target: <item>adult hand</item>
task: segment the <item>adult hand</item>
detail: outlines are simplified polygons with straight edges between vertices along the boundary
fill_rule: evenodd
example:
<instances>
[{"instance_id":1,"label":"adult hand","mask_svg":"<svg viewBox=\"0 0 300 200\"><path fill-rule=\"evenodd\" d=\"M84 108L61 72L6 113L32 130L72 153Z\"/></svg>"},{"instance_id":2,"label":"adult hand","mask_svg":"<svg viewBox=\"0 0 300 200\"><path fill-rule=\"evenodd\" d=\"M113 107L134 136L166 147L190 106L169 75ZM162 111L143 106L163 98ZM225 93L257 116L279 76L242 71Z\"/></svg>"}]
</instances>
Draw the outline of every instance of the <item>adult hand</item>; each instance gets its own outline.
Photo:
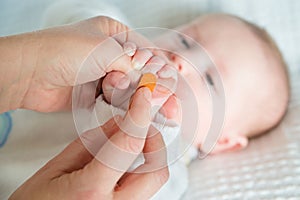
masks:
<instances>
[{"instance_id":1,"label":"adult hand","mask_svg":"<svg viewBox=\"0 0 300 200\"><path fill-rule=\"evenodd\" d=\"M159 80L157 83L152 95L152 103L162 98L167 97L167 99L162 106L159 111L162 114L168 119L172 119L176 121L180 121L180 104L174 93L176 89L177 81L177 73L174 67L171 67L169 63L168 65L165 60L159 56L153 56L150 51L142 50L138 50L133 56L132 60L142 64L144 67L140 73L151 73L156 74ZM127 109L129 102L130 93L134 92L137 84L132 84L131 79L131 74L126 74L119 71L112 71L105 76L100 84L102 89L103 95L106 101L116 107L119 107L125 110Z\"/></svg>"},{"instance_id":2,"label":"adult hand","mask_svg":"<svg viewBox=\"0 0 300 200\"><path fill-rule=\"evenodd\" d=\"M71 99L72 87L77 84L80 84L96 80L104 76L108 71L117 70L125 73L132 68L130 57L124 54L123 45L128 41L133 41L139 46L153 46L149 41L132 31L127 33L128 27L114 20L107 17L96 17L78 23L25 34L0 38L0 72L1 76L0 83L0 113L11 109L22 108L46 112L65 110L71 108ZM80 71L80 77L77 76Z\"/></svg>"},{"instance_id":3,"label":"adult hand","mask_svg":"<svg viewBox=\"0 0 300 200\"><path fill-rule=\"evenodd\" d=\"M161 134L151 127L149 129L150 119L150 106L151 92L146 88L141 88L135 93L129 110L123 119L112 119L100 128L106 135L109 140L102 145L95 158L90 153L83 144L98 145L102 142L96 139L99 136L95 132L85 133L83 137L74 141L61 153L50 161L33 176L28 180L17 190L13 193L10 199L28 199L32 200L37 199L129 199L148 199L159 190L159 188L168 180L168 169L166 165L166 152L159 153L159 158L149 155L145 155L145 163L140 166L132 173L126 173L127 170L142 151L145 154L152 152L157 152L163 148L164 144ZM114 169L107 166L103 161L116 162L121 164L119 169ZM125 130L130 129L120 129L118 124L122 127L126 127L133 126L129 135ZM132 154L125 159L123 152ZM117 150L121 152L118 154L114 154ZM152 136L146 139L147 134ZM140 173L133 173L139 171ZM160 163L157 163L158 159Z\"/></svg>"}]
</instances>

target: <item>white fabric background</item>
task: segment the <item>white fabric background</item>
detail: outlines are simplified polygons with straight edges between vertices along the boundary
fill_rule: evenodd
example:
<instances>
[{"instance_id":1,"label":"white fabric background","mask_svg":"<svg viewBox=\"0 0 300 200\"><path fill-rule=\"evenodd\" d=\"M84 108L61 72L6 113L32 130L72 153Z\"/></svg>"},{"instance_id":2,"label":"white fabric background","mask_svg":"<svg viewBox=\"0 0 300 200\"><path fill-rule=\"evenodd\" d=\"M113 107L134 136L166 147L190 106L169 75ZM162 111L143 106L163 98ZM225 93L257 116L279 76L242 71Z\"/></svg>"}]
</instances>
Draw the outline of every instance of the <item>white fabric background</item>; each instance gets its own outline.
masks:
<instances>
[{"instance_id":1,"label":"white fabric background","mask_svg":"<svg viewBox=\"0 0 300 200\"><path fill-rule=\"evenodd\" d=\"M238 15L263 27L274 37L288 63L293 84L293 97L289 112L283 124L269 134L251 141L249 148L241 152L218 156L195 162L190 166L190 174L191 184L184 199L300 199L300 180L299 119L299 87L297 83L299 79L300 60L298 49L300 42L300 1L294 0L263 0L257 1L237 0L176 0L172 1L162 0L143 1L135 0L110 0L109 2L114 4L122 10L134 27L156 26L163 27L174 27L188 21L201 14L209 12L228 12ZM66 144L76 136L70 114L40 114L28 111L17 111L13 113L14 126L8 142L22 140L22 143L18 142L8 148L0 148L0 199L5 199L11 190L28 177L54 155ZM25 1L13 0L1 0L0 5L0 32L1 36L39 29L42 15L46 8L54 0L29 0ZM7 156L14 159L20 165L13 169L3 166L1 162L11 162L5 159ZM18 184L7 181L11 175L18 177ZM28 160L36 155L38 157L44 156L44 159L36 160ZM33 149L37 149L34 155L26 155ZM30 165L32 170L25 172L21 171ZM58 133L59 137L52 137ZM40 138L37 143L36 137Z\"/></svg>"}]
</instances>

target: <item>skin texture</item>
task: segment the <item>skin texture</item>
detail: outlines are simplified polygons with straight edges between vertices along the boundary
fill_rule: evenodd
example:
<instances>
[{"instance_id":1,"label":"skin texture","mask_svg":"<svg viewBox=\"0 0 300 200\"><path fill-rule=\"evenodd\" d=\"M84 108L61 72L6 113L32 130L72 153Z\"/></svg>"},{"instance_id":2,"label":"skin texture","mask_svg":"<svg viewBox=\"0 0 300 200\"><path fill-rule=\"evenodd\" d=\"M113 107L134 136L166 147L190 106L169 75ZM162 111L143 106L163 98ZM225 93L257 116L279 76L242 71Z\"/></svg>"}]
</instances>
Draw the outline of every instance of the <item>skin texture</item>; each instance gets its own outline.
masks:
<instances>
[{"instance_id":1,"label":"skin texture","mask_svg":"<svg viewBox=\"0 0 300 200\"><path fill-rule=\"evenodd\" d=\"M260 134L269 129L277 124L284 114L287 107L289 92L287 75L283 63L276 50L270 47L272 46L261 38L264 36L257 35L244 21L228 15L218 14L214 14L201 17L188 24L178 28L179 31L194 39L204 47L216 65L223 82L226 98L226 112L224 125L220 140L217 143L213 153L231 150L236 150L245 147L248 142L248 137ZM195 145L200 147L205 138L209 126L212 113L210 99L208 91L204 83L204 78L209 86L215 87L213 83L216 78L214 74L209 70L205 71L203 77L199 78L189 63L176 54L169 54L169 57L173 62L179 72L188 80L195 93L198 102L200 115L199 122L203 125L200 129L195 140ZM187 38L176 47L176 51L181 53L187 58L194 58L197 54L197 49L194 49ZM164 48L169 44L163 44Z\"/></svg>"},{"instance_id":2,"label":"skin texture","mask_svg":"<svg viewBox=\"0 0 300 200\"><path fill-rule=\"evenodd\" d=\"M95 47L109 36L128 29L127 27L111 19L98 17L72 25L20 35L1 38L1 49L2 57L1 70L12 74L10 79L3 79L2 91L10 93L10 104L8 108L1 107L2 112L10 109L23 108L45 112L49 112L69 109L71 105L71 95L72 87L75 83L76 76L83 62L90 53ZM111 71L105 66L94 66L90 68L95 72L95 76L102 77L106 71ZM112 67L122 71L126 70L126 64L129 65L129 59L124 56L117 65ZM111 47L120 52L123 50L117 41L113 41ZM15 80L12 83L4 84L11 79ZM104 65L107 65L101 59L97 60ZM87 78L92 80L96 78L91 76ZM10 72L13 67L15 72Z\"/></svg>"},{"instance_id":3,"label":"skin texture","mask_svg":"<svg viewBox=\"0 0 300 200\"><path fill-rule=\"evenodd\" d=\"M106 17L96 17L75 24L19 35L0 38L0 72L1 76L0 83L0 113L13 109L22 108L45 112L69 110L71 106L71 94L73 86L99 79L109 72L114 71L125 73L133 70L131 56L124 52L123 45L131 41L140 47L153 46L148 40L132 32L127 32L113 38L109 37L128 30L126 26L116 21ZM98 129L89 131L69 145L66 149L50 161L33 176L29 179L13 193L10 199L127 199L149 199L167 181L169 174L168 169L165 164L166 154L162 152L157 159L147 158L145 164L139 167L148 169L159 164L160 168L147 173L129 174L126 171L139 153L149 153L165 147L161 135L150 125L150 103L152 95L149 89L142 87L133 94L129 110L123 119L117 116ZM109 158L123 161L123 171L114 170L99 162L97 158ZM96 131L101 128L110 141L100 145L91 133ZM96 146L99 151L96 158L91 155L83 144L80 139ZM121 153L111 156L115 147L135 155L130 159L124 159ZM116 120L124 127L129 127L132 132L126 133L118 128ZM77 79L77 73L81 70L83 66L83 76ZM99 43L104 47L91 53ZM121 57L111 64L110 61L117 55ZM150 56L161 54L153 51ZM138 135L143 137L136 138L130 135ZM148 133L153 137L147 138ZM163 70L162 66L156 70ZM152 132L157 133L154 137Z\"/></svg>"},{"instance_id":4,"label":"skin texture","mask_svg":"<svg viewBox=\"0 0 300 200\"><path fill-rule=\"evenodd\" d=\"M288 80L283 62L277 51L273 48L271 44L264 40L262 35L255 33L250 26L240 19L228 15L218 14L203 16L189 23L176 29L180 32L186 34L185 37L174 35L165 35L158 37L156 43L159 47L172 51L167 55L178 72L187 80L195 94L198 103L199 121L200 127L196 135L194 145L199 148L205 139L207 133L211 122L212 113L210 96L206 84L216 90L214 83L216 76L210 69L205 70L202 77L197 74L195 70L185 58L193 60L199 58L199 49L195 48L189 37L193 38L204 47L216 65L218 71L222 79L225 91L226 99L226 107L225 120L221 134L212 153L216 153L241 149L247 146L249 137L261 134L276 125L280 120L284 114L287 107L289 93ZM172 118L180 119L178 110L178 102L175 97L165 106L164 114ZM108 76L104 80L104 88L112 84Z\"/></svg>"},{"instance_id":5,"label":"skin texture","mask_svg":"<svg viewBox=\"0 0 300 200\"><path fill-rule=\"evenodd\" d=\"M103 77L106 73L114 70L124 72L132 71L131 58L124 53L123 45L132 40L137 46L154 46L147 39L133 32L123 32L130 30L126 26L112 19L105 17L95 17L78 23L25 34L0 38L0 49L1 55L0 72L7 75L1 78L0 94L1 98L0 112L18 108L22 108L44 112L49 112L65 110L70 110L71 106L71 93L74 85L89 82ZM78 72L82 72L80 78L76 79ZM150 53L155 55L160 53L154 51ZM100 45L103 47L95 50ZM111 36L116 36L113 38L108 38Z\"/></svg>"},{"instance_id":6,"label":"skin texture","mask_svg":"<svg viewBox=\"0 0 300 200\"><path fill-rule=\"evenodd\" d=\"M128 74L118 71L111 72L105 76L102 82L102 88L104 97L106 101L114 106L119 107L125 110L128 108L129 99L127 99L127 94L141 86L146 86L150 80L150 89L152 92L152 105L158 105L162 107L158 111L169 119L176 120L178 121L178 113L180 109L176 97L173 93L175 88L177 84L177 73L174 67L169 64L165 57L155 55L151 52L147 51L143 49L136 49L135 53L131 57L132 67L137 63L143 66L139 71L135 71ZM145 75L150 75L151 75L150 79L144 79ZM155 83L155 87L153 87L154 77L156 78ZM165 102L160 103L162 99L165 99ZM121 105L119 101L126 102ZM132 80L132 75L137 77Z\"/></svg>"},{"instance_id":7,"label":"skin texture","mask_svg":"<svg viewBox=\"0 0 300 200\"><path fill-rule=\"evenodd\" d=\"M95 145L99 145L99 142L95 142L94 131L85 133L79 140L79 138L66 147L64 151L55 157L36 173L14 192L10 198L11 200L18 199L87 199L91 200L95 199L148 199L157 192L162 185L167 181L169 174L166 165L166 154L161 154L155 157L147 158L145 164L138 167L151 169L151 166L157 166L156 160L163 161L159 165L165 164L160 169L145 173L126 173L127 170L141 152L148 153L157 151L164 147L164 143L160 133L156 134L150 138L146 139L147 134L152 134L151 131L158 132L152 128L146 128L142 134L140 127L149 127L150 121L149 113L150 109L151 92L146 88L142 88L137 91L133 98L132 104L124 119L118 116L97 129L102 129L110 141L105 143L100 147L96 157L92 156L83 143L90 141ZM123 155L114 155L113 159L123 161L124 171L114 170L96 159L109 155L111 158L111 151L114 145L122 150L136 156L126 160ZM132 137L119 129L116 121L122 125L129 119L135 121L136 129L139 133L130 133L135 134L143 135L143 138Z\"/></svg>"}]
</instances>

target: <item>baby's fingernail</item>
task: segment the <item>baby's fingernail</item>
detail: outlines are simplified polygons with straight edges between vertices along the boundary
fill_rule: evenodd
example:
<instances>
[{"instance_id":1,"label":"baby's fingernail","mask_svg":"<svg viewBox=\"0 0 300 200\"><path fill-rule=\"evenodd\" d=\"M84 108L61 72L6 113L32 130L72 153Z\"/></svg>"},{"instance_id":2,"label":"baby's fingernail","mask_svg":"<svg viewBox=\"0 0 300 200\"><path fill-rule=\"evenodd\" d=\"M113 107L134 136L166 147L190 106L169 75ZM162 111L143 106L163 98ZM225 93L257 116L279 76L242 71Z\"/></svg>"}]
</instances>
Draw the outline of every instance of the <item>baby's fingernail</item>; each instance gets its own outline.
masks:
<instances>
[{"instance_id":1,"label":"baby's fingernail","mask_svg":"<svg viewBox=\"0 0 300 200\"><path fill-rule=\"evenodd\" d=\"M132 60L132 65L133 69L137 70L141 70L143 68L143 64L139 62L135 59Z\"/></svg>"},{"instance_id":2,"label":"baby's fingernail","mask_svg":"<svg viewBox=\"0 0 300 200\"><path fill-rule=\"evenodd\" d=\"M166 63L165 60L158 56L154 56L149 60L149 64L152 63L150 64L164 65Z\"/></svg>"},{"instance_id":3,"label":"baby's fingernail","mask_svg":"<svg viewBox=\"0 0 300 200\"><path fill-rule=\"evenodd\" d=\"M124 89L128 88L128 87L130 83L130 79L129 81L128 77L124 76L126 77L124 77L118 82L117 87L119 89Z\"/></svg>"},{"instance_id":4,"label":"baby's fingernail","mask_svg":"<svg viewBox=\"0 0 300 200\"><path fill-rule=\"evenodd\" d=\"M159 77L162 78L176 78L177 74L177 73L173 67L169 65L167 65L163 67L158 73Z\"/></svg>"},{"instance_id":5,"label":"baby's fingernail","mask_svg":"<svg viewBox=\"0 0 300 200\"><path fill-rule=\"evenodd\" d=\"M135 44L131 42L126 42L125 44L124 42L123 49L124 51L127 55L131 57L132 56L135 54L137 48Z\"/></svg>"}]
</instances>

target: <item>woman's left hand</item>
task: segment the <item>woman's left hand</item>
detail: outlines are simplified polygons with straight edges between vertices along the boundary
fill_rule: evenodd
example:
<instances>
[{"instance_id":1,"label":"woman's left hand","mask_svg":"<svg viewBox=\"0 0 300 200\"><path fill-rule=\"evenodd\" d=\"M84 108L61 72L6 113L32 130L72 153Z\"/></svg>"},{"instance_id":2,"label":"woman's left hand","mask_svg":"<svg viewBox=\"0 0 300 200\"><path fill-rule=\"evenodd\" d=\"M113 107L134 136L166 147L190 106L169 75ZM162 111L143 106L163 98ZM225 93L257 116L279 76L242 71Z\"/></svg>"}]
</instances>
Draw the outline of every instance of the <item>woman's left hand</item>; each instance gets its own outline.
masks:
<instances>
[{"instance_id":1,"label":"woman's left hand","mask_svg":"<svg viewBox=\"0 0 300 200\"><path fill-rule=\"evenodd\" d=\"M132 31L128 32L128 27L119 22L107 17L95 17L78 23L25 34L0 38L0 51L1 55L0 74L6 77L1 77L0 82L0 113L12 109L22 108L44 112L49 112L67 110L71 108L72 89L75 85L89 82L102 78L108 71L117 70L125 73L131 70L131 62L130 57L124 54L123 44L130 40L137 44L146 46L151 44L148 40L136 34ZM117 56L120 56L115 62L111 63ZM116 37L112 37L119 33L123 33ZM94 51L99 44L102 46ZM81 75L78 77L79 70Z\"/></svg>"},{"instance_id":2,"label":"woman's left hand","mask_svg":"<svg viewBox=\"0 0 300 200\"><path fill-rule=\"evenodd\" d=\"M110 200L133 199L150 199L165 183L168 179L169 175L165 145L161 133L153 127L150 126L150 115L151 103L150 105L151 93L147 88L142 88L137 91L133 97L132 103L124 118L116 116L100 127L86 132L68 146L58 155L51 160L15 191L10 198L10 200L26 199L31 200L84 199L101 199ZM146 161L133 171L127 173L128 169L142 152Z\"/></svg>"}]
</instances>

